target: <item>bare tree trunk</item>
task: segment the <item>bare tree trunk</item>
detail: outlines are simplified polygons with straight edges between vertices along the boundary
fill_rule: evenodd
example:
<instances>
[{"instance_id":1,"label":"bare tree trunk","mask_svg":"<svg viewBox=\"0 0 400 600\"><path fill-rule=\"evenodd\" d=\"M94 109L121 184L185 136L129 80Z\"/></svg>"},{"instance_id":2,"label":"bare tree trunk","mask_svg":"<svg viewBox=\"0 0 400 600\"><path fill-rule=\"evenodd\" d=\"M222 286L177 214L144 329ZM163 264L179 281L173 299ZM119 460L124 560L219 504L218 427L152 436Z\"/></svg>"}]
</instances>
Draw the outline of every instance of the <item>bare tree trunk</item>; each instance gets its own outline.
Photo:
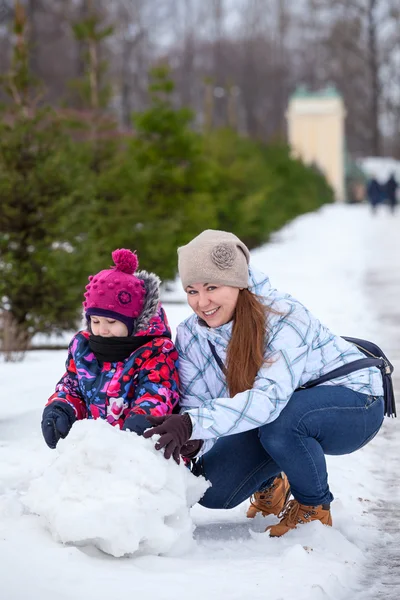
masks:
<instances>
[{"instance_id":1,"label":"bare tree trunk","mask_svg":"<svg viewBox=\"0 0 400 600\"><path fill-rule=\"evenodd\" d=\"M122 58L121 77L122 81L121 86L121 114L122 122L125 127L129 127L130 125L132 108L131 109L130 94L131 90L129 69L132 52L132 46L126 38L123 43L122 52Z\"/></svg>"},{"instance_id":2,"label":"bare tree trunk","mask_svg":"<svg viewBox=\"0 0 400 600\"><path fill-rule=\"evenodd\" d=\"M122 81L121 88L121 103L122 121L125 127L129 127L131 124L131 118L133 107L132 108L131 96L133 75L131 71L131 66L133 54L140 42L145 36L145 31L140 31L133 39L127 38L123 41L122 52L122 70L121 77Z\"/></svg>"},{"instance_id":3,"label":"bare tree trunk","mask_svg":"<svg viewBox=\"0 0 400 600\"><path fill-rule=\"evenodd\" d=\"M368 8L367 12L368 26L368 60L370 72L372 92L371 103L371 120L372 142L372 151L375 156L380 156L381 152L381 136L379 124L381 88L379 77L379 61L377 37L377 27L375 13L377 6L377 0L368 0Z\"/></svg>"},{"instance_id":4,"label":"bare tree trunk","mask_svg":"<svg viewBox=\"0 0 400 600\"><path fill-rule=\"evenodd\" d=\"M185 0L184 17L184 32L183 37L184 41L183 54L183 58L180 71L180 84L182 104L189 107L192 103L192 96L194 84L194 67L195 45L195 38L193 29L194 25L194 8L192 0Z\"/></svg>"},{"instance_id":5,"label":"bare tree trunk","mask_svg":"<svg viewBox=\"0 0 400 600\"><path fill-rule=\"evenodd\" d=\"M216 126L221 126L226 125L227 121L226 94L225 86L226 82L226 73L224 67L223 44L224 0L212 0L213 28L214 32L213 61L213 68L214 92L215 96L213 120Z\"/></svg>"},{"instance_id":6,"label":"bare tree trunk","mask_svg":"<svg viewBox=\"0 0 400 600\"><path fill-rule=\"evenodd\" d=\"M26 11L28 22L28 40L30 49L29 54L29 68L33 75L39 77L40 75L40 68L38 54L38 47L40 40L37 27L37 19L40 18L40 13L42 9L41 0L27 0L26 5Z\"/></svg>"},{"instance_id":7,"label":"bare tree trunk","mask_svg":"<svg viewBox=\"0 0 400 600\"><path fill-rule=\"evenodd\" d=\"M204 131L210 131L212 127L213 122L214 102L213 88L213 84L212 80L206 80L204 88L204 101L203 110L204 114L203 118L204 122Z\"/></svg>"},{"instance_id":8,"label":"bare tree trunk","mask_svg":"<svg viewBox=\"0 0 400 600\"><path fill-rule=\"evenodd\" d=\"M0 351L2 354L5 362L21 362L30 344L30 335L12 316L11 312L4 309L0 311Z\"/></svg>"},{"instance_id":9,"label":"bare tree trunk","mask_svg":"<svg viewBox=\"0 0 400 600\"><path fill-rule=\"evenodd\" d=\"M288 94L287 74L288 76L286 49L286 40L289 23L289 15L286 0L277 0L278 4L277 27L278 34L277 47L277 75L276 79L277 91L276 96L278 119L278 125L277 132L280 139L284 140L286 136L286 125L285 116Z\"/></svg>"},{"instance_id":10,"label":"bare tree trunk","mask_svg":"<svg viewBox=\"0 0 400 600\"><path fill-rule=\"evenodd\" d=\"M83 40L79 40L81 41L76 41L77 47L78 45L76 56L76 73L78 78L83 78L85 73L85 63L84 56L87 49L87 43ZM90 0L81 0L80 6L77 11L77 20L81 21L85 20L88 16L90 11Z\"/></svg>"}]
</instances>

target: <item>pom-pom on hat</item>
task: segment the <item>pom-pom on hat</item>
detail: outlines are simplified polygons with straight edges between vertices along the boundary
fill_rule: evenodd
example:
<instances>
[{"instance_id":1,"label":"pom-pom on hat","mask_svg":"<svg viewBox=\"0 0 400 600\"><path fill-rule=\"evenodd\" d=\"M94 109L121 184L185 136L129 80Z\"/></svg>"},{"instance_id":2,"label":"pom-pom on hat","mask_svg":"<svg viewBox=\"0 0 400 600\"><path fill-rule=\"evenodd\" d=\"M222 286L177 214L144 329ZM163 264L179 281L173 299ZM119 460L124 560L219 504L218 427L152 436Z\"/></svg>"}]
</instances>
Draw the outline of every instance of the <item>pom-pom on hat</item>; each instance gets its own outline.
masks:
<instances>
[{"instance_id":1,"label":"pom-pom on hat","mask_svg":"<svg viewBox=\"0 0 400 600\"><path fill-rule=\"evenodd\" d=\"M137 255L128 249L117 249L112 252L112 258L115 265L94 275L89 276L89 282L86 286L85 299L83 303L86 318L92 315L108 317L124 322L128 329L128 335L132 334L135 319L139 316L143 308L146 293L144 281L133 275L138 267Z\"/></svg>"}]
</instances>

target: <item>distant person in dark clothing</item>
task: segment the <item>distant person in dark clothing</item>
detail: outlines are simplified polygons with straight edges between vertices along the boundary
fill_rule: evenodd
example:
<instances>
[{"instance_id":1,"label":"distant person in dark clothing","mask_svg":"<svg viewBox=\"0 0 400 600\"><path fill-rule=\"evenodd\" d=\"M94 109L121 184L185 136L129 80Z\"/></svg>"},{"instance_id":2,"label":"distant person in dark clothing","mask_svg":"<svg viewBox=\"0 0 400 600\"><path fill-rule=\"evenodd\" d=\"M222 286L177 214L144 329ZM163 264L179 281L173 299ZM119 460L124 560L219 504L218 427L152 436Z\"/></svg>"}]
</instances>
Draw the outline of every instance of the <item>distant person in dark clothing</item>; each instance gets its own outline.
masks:
<instances>
[{"instance_id":1,"label":"distant person in dark clothing","mask_svg":"<svg viewBox=\"0 0 400 600\"><path fill-rule=\"evenodd\" d=\"M397 190L399 186L395 178L396 177L392 173L385 185L385 193L391 212L394 213L396 208L397 202Z\"/></svg>"},{"instance_id":2,"label":"distant person in dark clothing","mask_svg":"<svg viewBox=\"0 0 400 600\"><path fill-rule=\"evenodd\" d=\"M383 202L383 196L384 198L383 190L381 185L376 178L372 178L368 183L367 190L367 194L373 213L375 213L377 205Z\"/></svg>"}]
</instances>

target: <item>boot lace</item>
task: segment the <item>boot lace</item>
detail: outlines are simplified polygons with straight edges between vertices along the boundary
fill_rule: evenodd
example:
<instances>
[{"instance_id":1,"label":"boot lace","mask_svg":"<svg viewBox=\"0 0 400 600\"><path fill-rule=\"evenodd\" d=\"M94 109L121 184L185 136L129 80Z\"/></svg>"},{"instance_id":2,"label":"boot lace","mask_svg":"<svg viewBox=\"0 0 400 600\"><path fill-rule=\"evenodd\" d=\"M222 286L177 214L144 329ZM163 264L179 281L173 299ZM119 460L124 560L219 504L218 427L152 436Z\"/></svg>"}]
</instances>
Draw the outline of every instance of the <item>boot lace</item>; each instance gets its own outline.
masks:
<instances>
[{"instance_id":1,"label":"boot lace","mask_svg":"<svg viewBox=\"0 0 400 600\"><path fill-rule=\"evenodd\" d=\"M316 514L312 507L307 507L308 510L305 510L305 507L301 506L297 500L293 499L288 502L277 517L281 519L281 523L290 526L294 526L299 523L304 523L309 521L312 515Z\"/></svg>"},{"instance_id":2,"label":"boot lace","mask_svg":"<svg viewBox=\"0 0 400 600\"><path fill-rule=\"evenodd\" d=\"M250 504L256 508L257 510L262 511L266 507L270 507L272 504L271 499L272 501L273 494L277 484L273 484L268 488L261 492L256 492L250 499Z\"/></svg>"}]
</instances>

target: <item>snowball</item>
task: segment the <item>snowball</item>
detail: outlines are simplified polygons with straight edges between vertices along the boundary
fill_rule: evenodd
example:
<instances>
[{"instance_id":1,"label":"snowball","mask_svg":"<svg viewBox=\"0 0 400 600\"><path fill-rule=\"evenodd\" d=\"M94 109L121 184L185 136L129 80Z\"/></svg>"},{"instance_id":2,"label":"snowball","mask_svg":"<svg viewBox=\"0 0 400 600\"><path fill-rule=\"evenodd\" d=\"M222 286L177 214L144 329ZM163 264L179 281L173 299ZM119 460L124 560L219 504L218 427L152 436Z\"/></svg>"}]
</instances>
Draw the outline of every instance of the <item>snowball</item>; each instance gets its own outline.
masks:
<instances>
[{"instance_id":1,"label":"snowball","mask_svg":"<svg viewBox=\"0 0 400 600\"><path fill-rule=\"evenodd\" d=\"M177 555L186 551L192 542L193 525L188 509L201 498L210 484L202 477L197 478L182 464L178 466L172 459L166 460L161 452L154 449L154 440L146 439L130 432L121 431L100 420L83 420L75 423L67 438L59 442L55 459L40 477L32 482L23 500L25 507L42 518L55 540L67 544L92 545L107 553L117 557L128 555L159 554Z\"/></svg>"}]
</instances>

